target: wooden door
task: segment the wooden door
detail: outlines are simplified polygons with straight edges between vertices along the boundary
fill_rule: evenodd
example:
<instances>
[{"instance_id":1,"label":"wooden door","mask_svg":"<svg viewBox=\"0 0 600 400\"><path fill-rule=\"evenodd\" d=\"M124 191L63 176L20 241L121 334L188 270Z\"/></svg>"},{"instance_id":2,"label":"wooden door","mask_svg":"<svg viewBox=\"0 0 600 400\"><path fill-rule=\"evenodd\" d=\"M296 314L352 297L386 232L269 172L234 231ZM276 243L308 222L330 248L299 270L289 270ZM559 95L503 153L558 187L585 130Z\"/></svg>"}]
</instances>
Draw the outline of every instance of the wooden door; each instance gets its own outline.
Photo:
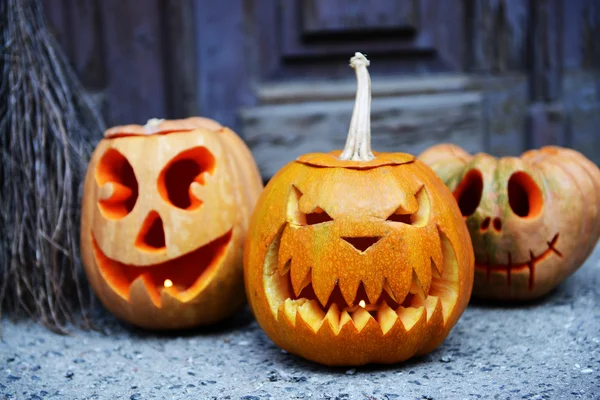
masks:
<instances>
[{"instance_id":1,"label":"wooden door","mask_svg":"<svg viewBox=\"0 0 600 400\"><path fill-rule=\"evenodd\" d=\"M218 120L238 130L251 147L265 177L269 177L287 161L306 151L326 151L343 146L352 108L356 79L346 62L355 51L365 52L373 62L370 69L373 79L373 143L375 150L419 152L425 147L441 141L455 142L471 151L485 150L498 155L517 154L529 147L556 144L574 147L600 163L600 4L595 0L322 0L147 0L141 8L136 0L43 0L52 26L82 80L102 108L108 124L142 122L151 117L179 117L198 113Z\"/></svg>"},{"instance_id":2,"label":"wooden door","mask_svg":"<svg viewBox=\"0 0 600 400\"><path fill-rule=\"evenodd\" d=\"M348 67L348 60L357 50L367 54L372 63L371 69L374 99L372 107L374 149L416 152L438 141L459 141L473 151L483 150L484 144L481 122L481 95L468 88L463 74L466 48L462 0L379 0L375 1L353 0L320 1L316 0L258 1L251 10L246 10L246 17L253 21L256 50L256 61L253 85L249 90L253 95L254 103L241 109L239 125L255 154L264 175L269 177L287 161L305 152L333 150L343 145L349 124L355 88L354 72Z\"/></svg>"}]
</instances>

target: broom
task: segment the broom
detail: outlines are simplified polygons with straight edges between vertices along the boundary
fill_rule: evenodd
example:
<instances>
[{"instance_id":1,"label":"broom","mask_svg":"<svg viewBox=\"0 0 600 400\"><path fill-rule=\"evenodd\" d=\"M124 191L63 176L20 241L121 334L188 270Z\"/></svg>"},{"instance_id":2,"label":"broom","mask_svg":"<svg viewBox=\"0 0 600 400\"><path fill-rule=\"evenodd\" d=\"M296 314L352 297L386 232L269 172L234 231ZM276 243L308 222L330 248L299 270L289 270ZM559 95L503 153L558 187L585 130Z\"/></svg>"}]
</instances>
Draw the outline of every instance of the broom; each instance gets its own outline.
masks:
<instances>
[{"instance_id":1,"label":"broom","mask_svg":"<svg viewBox=\"0 0 600 400\"><path fill-rule=\"evenodd\" d=\"M100 138L104 127L102 120L84 94L83 89L55 40L46 28L41 2L37 0L1 0L0 5L0 67L1 73L0 94L0 317L5 313L14 317L28 316L55 331L64 333L68 324L90 327L86 311L91 304L91 295L81 272L79 254L79 205L83 175L96 138Z\"/></svg>"}]
</instances>

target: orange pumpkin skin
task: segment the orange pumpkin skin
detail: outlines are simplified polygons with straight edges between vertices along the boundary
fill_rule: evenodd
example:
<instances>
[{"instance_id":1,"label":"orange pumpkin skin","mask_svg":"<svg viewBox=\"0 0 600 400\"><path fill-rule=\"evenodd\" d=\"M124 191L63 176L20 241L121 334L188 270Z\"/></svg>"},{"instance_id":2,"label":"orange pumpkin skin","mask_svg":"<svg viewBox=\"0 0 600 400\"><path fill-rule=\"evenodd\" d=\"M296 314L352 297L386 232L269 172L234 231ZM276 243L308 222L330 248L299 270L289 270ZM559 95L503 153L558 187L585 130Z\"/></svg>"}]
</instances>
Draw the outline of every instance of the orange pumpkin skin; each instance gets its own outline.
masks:
<instances>
[{"instance_id":1,"label":"orange pumpkin skin","mask_svg":"<svg viewBox=\"0 0 600 400\"><path fill-rule=\"evenodd\" d=\"M473 242L476 265L473 295L480 298L503 300L524 300L537 298L549 292L580 267L593 250L600 236L600 171L596 165L574 150L552 146L525 152L519 157L496 158L483 153L471 156L457 146L442 144L430 148L420 155L419 159L431 166L453 192L465 217Z\"/></svg>"},{"instance_id":2,"label":"orange pumpkin skin","mask_svg":"<svg viewBox=\"0 0 600 400\"><path fill-rule=\"evenodd\" d=\"M182 120L148 122L146 126L132 125L110 128L97 146L89 164L84 185L81 228L81 245L84 268L91 286L104 305L119 318L133 324L149 329L178 329L214 323L228 316L241 306L244 300L242 263L243 245L251 212L262 187L262 181L249 150L235 133L214 121L203 118L190 118Z\"/></svg>"},{"instance_id":3,"label":"orange pumpkin skin","mask_svg":"<svg viewBox=\"0 0 600 400\"><path fill-rule=\"evenodd\" d=\"M468 232L450 192L429 167L405 153L390 154L380 153L372 161L343 161L338 159L339 151L328 154L307 154L288 164L273 177L260 197L252 217L245 247L244 266L247 297L258 323L276 344L289 352L326 365L360 365L368 363L396 363L431 351L443 341L464 310L469 300L473 279L473 254Z\"/></svg>"}]
</instances>

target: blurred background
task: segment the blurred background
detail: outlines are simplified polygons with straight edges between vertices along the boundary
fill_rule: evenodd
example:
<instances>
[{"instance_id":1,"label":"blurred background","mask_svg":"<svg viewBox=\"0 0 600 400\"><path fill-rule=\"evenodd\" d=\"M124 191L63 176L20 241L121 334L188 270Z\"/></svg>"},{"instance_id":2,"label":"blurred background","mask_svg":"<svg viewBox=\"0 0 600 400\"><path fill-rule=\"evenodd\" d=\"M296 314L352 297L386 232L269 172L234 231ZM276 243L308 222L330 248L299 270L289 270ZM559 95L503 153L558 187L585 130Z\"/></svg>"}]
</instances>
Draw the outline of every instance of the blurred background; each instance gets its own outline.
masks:
<instances>
[{"instance_id":1,"label":"blurred background","mask_svg":"<svg viewBox=\"0 0 600 400\"><path fill-rule=\"evenodd\" d=\"M104 115L107 124L144 123L150 118L176 118L197 115L208 116L234 128L249 144L265 179L273 175L280 167L298 155L313 151L328 151L343 147L352 111L356 82L347 60L357 51L365 52L371 61L373 96L372 110L373 150L409 152L416 154L437 142L453 142L472 152L487 151L497 155L519 155L524 149L551 144L573 147L600 164L600 0L143 0L43 0L48 20L84 85Z\"/></svg>"}]
</instances>

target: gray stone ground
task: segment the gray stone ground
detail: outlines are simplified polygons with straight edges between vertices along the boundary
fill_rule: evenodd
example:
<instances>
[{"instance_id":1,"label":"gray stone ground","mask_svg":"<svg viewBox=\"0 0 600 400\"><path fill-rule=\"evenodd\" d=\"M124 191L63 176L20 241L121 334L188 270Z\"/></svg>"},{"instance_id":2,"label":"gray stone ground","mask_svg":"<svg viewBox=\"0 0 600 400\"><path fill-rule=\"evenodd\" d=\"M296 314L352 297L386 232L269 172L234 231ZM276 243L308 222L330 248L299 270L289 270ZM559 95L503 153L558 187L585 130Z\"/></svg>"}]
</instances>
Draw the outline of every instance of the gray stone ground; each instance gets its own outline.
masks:
<instances>
[{"instance_id":1,"label":"gray stone ground","mask_svg":"<svg viewBox=\"0 0 600 400\"><path fill-rule=\"evenodd\" d=\"M212 329L172 335L159 335L123 326L107 315L101 332L76 331L70 336L59 336L28 322L3 322L3 337L0 346L0 398L15 399L303 399L600 399L600 245L583 267L554 293L537 303L522 307L493 306L471 304L443 345L428 356L399 365L336 369L323 367L284 353L274 346L258 327L247 310L227 323Z\"/></svg>"}]
</instances>

